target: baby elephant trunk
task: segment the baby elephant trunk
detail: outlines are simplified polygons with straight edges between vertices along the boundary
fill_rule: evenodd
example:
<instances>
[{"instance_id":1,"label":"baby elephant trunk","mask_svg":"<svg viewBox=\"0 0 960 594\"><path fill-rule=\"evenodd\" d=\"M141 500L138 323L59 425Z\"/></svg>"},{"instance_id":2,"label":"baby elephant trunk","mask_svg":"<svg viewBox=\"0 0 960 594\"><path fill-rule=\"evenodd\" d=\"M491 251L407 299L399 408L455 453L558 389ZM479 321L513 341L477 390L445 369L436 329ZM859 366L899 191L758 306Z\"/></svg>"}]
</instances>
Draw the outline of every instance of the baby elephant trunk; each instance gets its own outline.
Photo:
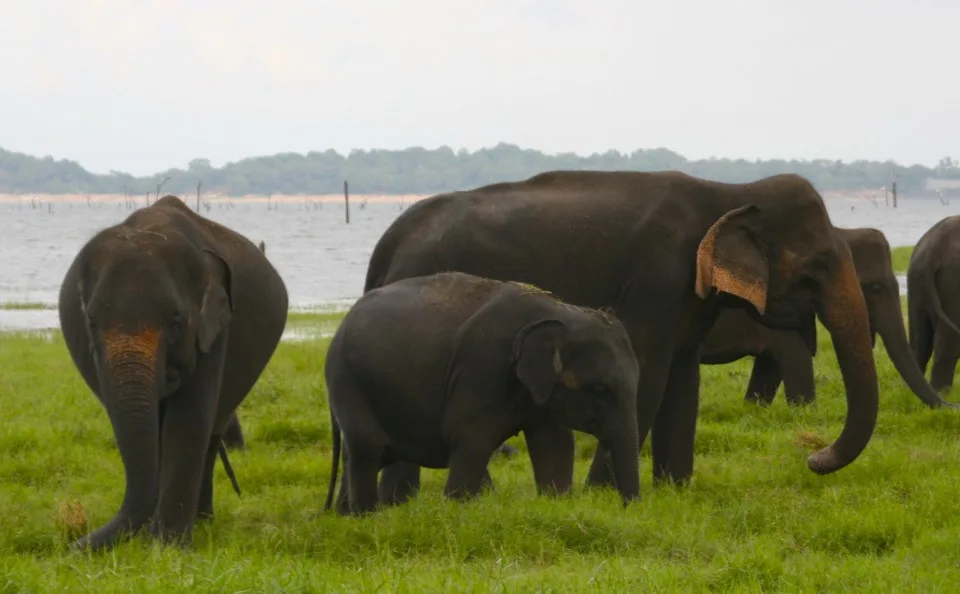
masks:
<instances>
[{"instance_id":1,"label":"baby elephant trunk","mask_svg":"<svg viewBox=\"0 0 960 594\"><path fill-rule=\"evenodd\" d=\"M616 419L615 424L607 425L616 428L608 432L604 440L606 449L610 450L617 488L625 504L639 497L639 447L636 418L628 415L623 415Z\"/></svg>"}]
</instances>

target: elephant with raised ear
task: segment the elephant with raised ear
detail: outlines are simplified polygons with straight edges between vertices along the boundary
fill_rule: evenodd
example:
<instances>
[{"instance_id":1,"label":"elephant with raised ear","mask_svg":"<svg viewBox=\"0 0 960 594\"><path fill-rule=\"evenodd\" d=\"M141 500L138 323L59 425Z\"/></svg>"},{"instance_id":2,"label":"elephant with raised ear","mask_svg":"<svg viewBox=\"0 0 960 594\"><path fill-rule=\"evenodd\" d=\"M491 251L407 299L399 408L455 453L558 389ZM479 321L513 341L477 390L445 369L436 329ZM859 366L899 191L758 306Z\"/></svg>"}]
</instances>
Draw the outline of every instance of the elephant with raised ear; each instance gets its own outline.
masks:
<instances>
[{"instance_id":1,"label":"elephant with raised ear","mask_svg":"<svg viewBox=\"0 0 960 594\"><path fill-rule=\"evenodd\" d=\"M83 245L64 276L59 296L59 316L66 346L83 379L106 409L124 466L127 488L115 518L73 544L74 548L105 549L149 525L154 537L189 544L194 521L212 515L213 467L226 423L263 371L276 347L286 323L288 295L281 277L255 245L236 232L196 214L175 196L165 196L150 206L137 210L119 224L104 228Z\"/></svg>"},{"instance_id":2,"label":"elephant with raised ear","mask_svg":"<svg viewBox=\"0 0 960 594\"><path fill-rule=\"evenodd\" d=\"M742 184L712 182L677 172L589 171L551 171L522 180L438 195L417 202L395 219L376 244L368 267L365 292L401 279L444 271L459 271L490 278L532 283L577 306L609 307L626 327L641 368L638 386L638 431L641 442L652 429L653 479L685 484L693 473L693 448L699 400L699 348L722 307L743 308L767 326L798 330L816 313L831 333L846 388L848 414L838 440L808 457L808 468L820 474L832 473L854 461L869 443L877 419L878 389L868 314L849 248L831 223L821 196L806 179L789 173ZM401 501L419 486L419 467L399 462L383 469L381 496ZM596 452L587 484L613 485L609 456L602 446ZM553 447L567 451L573 438L568 432Z\"/></svg>"},{"instance_id":3,"label":"elephant with raised ear","mask_svg":"<svg viewBox=\"0 0 960 594\"><path fill-rule=\"evenodd\" d=\"M356 514L372 511L379 502L377 474L384 464L403 460L433 468L449 468L444 494L456 499L476 495L489 481L487 465L492 453L510 436L523 431L539 491L552 493L569 491L574 451L554 448L557 435L573 428L593 434L612 452L617 489L626 503L639 495L636 395L638 365L624 326L612 316L591 309L570 306L546 292L521 284L498 281L455 272L399 280L364 294L344 317L327 350L325 373L334 439L331 479L325 508L332 503L343 435L345 470L337 511Z\"/></svg>"},{"instance_id":4,"label":"elephant with raised ear","mask_svg":"<svg viewBox=\"0 0 960 594\"><path fill-rule=\"evenodd\" d=\"M916 361L921 370L925 373L932 356L933 362L930 378L932 387L938 391L949 392L952 388L957 362L960 358L960 214L943 218L922 235L912 252L907 274L908 302L908 317L911 347Z\"/></svg>"},{"instance_id":5,"label":"elephant with raised ear","mask_svg":"<svg viewBox=\"0 0 960 594\"><path fill-rule=\"evenodd\" d=\"M721 312L701 347L701 363L711 365L728 363L746 356L755 356L752 373L744 399L762 405L771 405L779 386L783 382L787 403L794 405L807 404L815 400L813 361L817 346L815 319L811 316L800 331L772 329L751 318L746 311L730 309ZM890 246L882 232L872 228L838 229L837 232L849 246L868 312L872 342L879 335L890 358L901 377L922 403L933 408L958 406L943 399L926 381L911 352L902 314L899 283L893 270Z\"/></svg>"}]
</instances>

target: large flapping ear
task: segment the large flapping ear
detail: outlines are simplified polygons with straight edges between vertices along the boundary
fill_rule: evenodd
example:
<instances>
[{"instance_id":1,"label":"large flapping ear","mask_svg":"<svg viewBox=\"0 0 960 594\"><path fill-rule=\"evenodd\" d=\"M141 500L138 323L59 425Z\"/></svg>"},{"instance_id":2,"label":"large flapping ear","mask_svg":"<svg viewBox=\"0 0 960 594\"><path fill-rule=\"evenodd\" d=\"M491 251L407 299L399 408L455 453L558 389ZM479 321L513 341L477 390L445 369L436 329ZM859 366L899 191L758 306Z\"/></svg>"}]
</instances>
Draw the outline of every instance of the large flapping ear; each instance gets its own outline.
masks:
<instances>
[{"instance_id":1,"label":"large flapping ear","mask_svg":"<svg viewBox=\"0 0 960 594\"><path fill-rule=\"evenodd\" d=\"M755 205L747 205L727 212L716 221L707 231L699 245L697 253L695 291L700 298L708 297L712 288L741 298L751 303L761 315L765 313L769 280L769 268L764 247L759 238L746 224L750 217L761 211Z\"/></svg>"},{"instance_id":2,"label":"large flapping ear","mask_svg":"<svg viewBox=\"0 0 960 594\"><path fill-rule=\"evenodd\" d=\"M524 326L514 337L511 362L514 366L518 378L528 390L536 404L541 405L547 401L563 369L563 365L560 352L561 342L565 327L559 319L543 319Z\"/></svg>"},{"instance_id":3,"label":"large flapping ear","mask_svg":"<svg viewBox=\"0 0 960 594\"><path fill-rule=\"evenodd\" d=\"M206 288L202 299L197 327L197 342L199 349L203 352L209 352L215 340L228 325L232 317L233 306L232 283L232 272L229 264L225 258L208 248L201 248L208 272Z\"/></svg>"}]
</instances>

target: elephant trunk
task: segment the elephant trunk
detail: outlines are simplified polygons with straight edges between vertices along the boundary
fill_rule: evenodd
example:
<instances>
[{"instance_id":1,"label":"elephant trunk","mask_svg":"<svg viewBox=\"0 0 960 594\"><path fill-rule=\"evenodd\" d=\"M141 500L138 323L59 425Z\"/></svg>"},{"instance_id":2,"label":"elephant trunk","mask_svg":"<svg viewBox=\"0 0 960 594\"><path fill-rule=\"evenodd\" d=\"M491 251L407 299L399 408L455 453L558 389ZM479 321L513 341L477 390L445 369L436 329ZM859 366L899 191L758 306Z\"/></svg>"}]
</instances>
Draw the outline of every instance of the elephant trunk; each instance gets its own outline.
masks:
<instances>
[{"instance_id":1,"label":"elephant trunk","mask_svg":"<svg viewBox=\"0 0 960 594\"><path fill-rule=\"evenodd\" d=\"M625 415L610 425L617 428L607 436L606 445L611 454L615 481L618 490L625 504L639 498L640 489L639 482L639 444L636 417Z\"/></svg>"},{"instance_id":2,"label":"elephant trunk","mask_svg":"<svg viewBox=\"0 0 960 594\"><path fill-rule=\"evenodd\" d=\"M829 285L825 286L820 314L821 319L831 335L845 386L848 410L844 426L840 435L834 443L810 455L808 459L808 468L819 474L827 474L839 470L854 461L865 448L872 436L876 423L878 411L878 383L871 345L869 320L864 299L851 258L848 254L840 263L840 268Z\"/></svg>"},{"instance_id":3,"label":"elephant trunk","mask_svg":"<svg viewBox=\"0 0 960 594\"><path fill-rule=\"evenodd\" d=\"M895 295L889 304L885 304L882 310L876 313L876 320L875 327L883 342L886 351L898 373L915 395L930 408L949 407L955 406L942 398L926 380L924 376L912 354L906 333L899 298Z\"/></svg>"},{"instance_id":4,"label":"elephant trunk","mask_svg":"<svg viewBox=\"0 0 960 594\"><path fill-rule=\"evenodd\" d=\"M160 445L159 440L159 402L163 387L158 378L158 341L149 334L137 336L114 336L106 339L99 379L102 393L125 471L125 493L120 509L111 521L76 542L73 547L95 549L110 548L127 536L134 534L148 523L155 511L158 498Z\"/></svg>"}]
</instances>

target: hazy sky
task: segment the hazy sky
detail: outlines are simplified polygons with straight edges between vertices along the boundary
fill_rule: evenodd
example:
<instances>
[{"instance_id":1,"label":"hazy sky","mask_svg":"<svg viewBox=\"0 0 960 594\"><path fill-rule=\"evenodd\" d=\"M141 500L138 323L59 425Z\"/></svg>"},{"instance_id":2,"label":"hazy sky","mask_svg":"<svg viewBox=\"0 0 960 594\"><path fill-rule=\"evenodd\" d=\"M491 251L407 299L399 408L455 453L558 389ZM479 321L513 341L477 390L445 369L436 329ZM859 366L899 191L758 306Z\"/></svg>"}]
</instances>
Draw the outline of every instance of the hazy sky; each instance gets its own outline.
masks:
<instances>
[{"instance_id":1,"label":"hazy sky","mask_svg":"<svg viewBox=\"0 0 960 594\"><path fill-rule=\"evenodd\" d=\"M121 170L143 175L205 156L217 166L242 157L288 151L446 145L474 149L505 141L550 152L667 147L690 157L887 159L932 165L945 154L960 159L960 0L343 0L155 0L2 0L0 27L0 146L11 150L74 159L93 171Z\"/></svg>"}]
</instances>

